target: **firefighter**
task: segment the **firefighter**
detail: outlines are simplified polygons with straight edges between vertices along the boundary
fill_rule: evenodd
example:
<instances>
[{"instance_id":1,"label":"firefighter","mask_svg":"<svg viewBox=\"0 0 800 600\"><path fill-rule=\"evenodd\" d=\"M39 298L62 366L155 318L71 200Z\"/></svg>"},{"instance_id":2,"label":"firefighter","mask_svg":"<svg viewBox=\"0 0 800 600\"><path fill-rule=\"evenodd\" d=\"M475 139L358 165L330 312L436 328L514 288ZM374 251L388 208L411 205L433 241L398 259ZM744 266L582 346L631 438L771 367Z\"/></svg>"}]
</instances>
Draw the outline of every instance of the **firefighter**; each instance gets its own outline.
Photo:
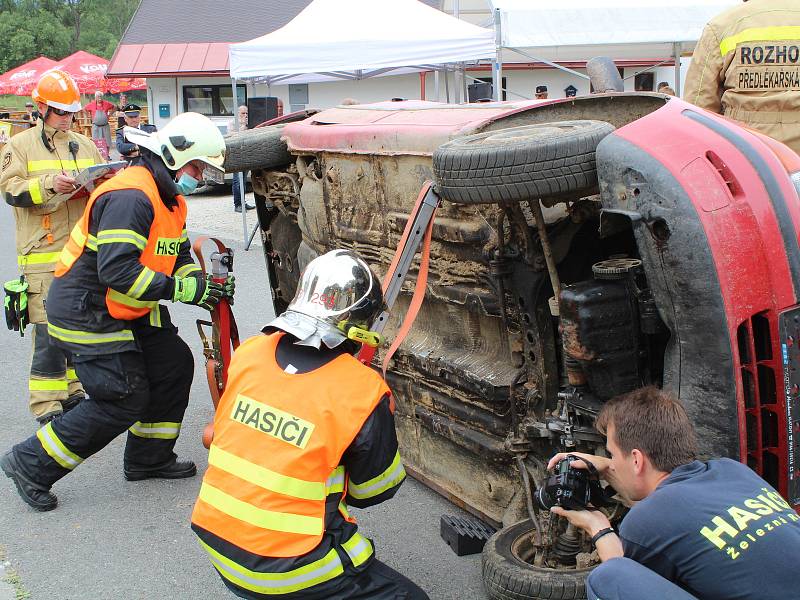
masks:
<instances>
[{"instance_id":1,"label":"firefighter","mask_svg":"<svg viewBox=\"0 0 800 600\"><path fill-rule=\"evenodd\" d=\"M785 143L796 152L800 152L800 32L800 11L796 0L752 0L723 12L708 23L696 47L686 79L684 99L700 107L726 116Z\"/></svg>"},{"instance_id":2,"label":"firefighter","mask_svg":"<svg viewBox=\"0 0 800 600\"><path fill-rule=\"evenodd\" d=\"M16 224L16 242L18 266L27 283L28 318L32 325L32 355L29 383L29 409L42 425L74 406L85 395L63 351L53 345L47 330L45 308L45 302L59 254L73 227L81 217L86 204L86 198L63 200L56 196L73 191L75 187L74 175L80 170L103 161L95 145L86 137L69 130L75 113L81 110L79 91L73 79L65 72L54 70L43 74L31 94L42 116L34 126L12 137L2 150L0 178L0 190L6 202L12 206Z\"/></svg>"},{"instance_id":3,"label":"firefighter","mask_svg":"<svg viewBox=\"0 0 800 600\"><path fill-rule=\"evenodd\" d=\"M176 116L161 132L149 134L129 127L125 134L140 147L140 157L129 167L102 184L91 194L87 207L61 253L48 299L48 328L53 341L72 355L76 370L89 396L70 412L44 426L36 434L18 444L0 459L0 467L14 482L23 500L40 512L54 509L58 501L49 488L120 434L128 430L123 472L127 480L192 477L197 472L193 462L178 460L173 451L187 404L193 375L193 358L190 350L179 336L160 300L178 301L210 309L225 295L233 296L232 278L222 286L202 277L199 267L192 261L185 227L186 207L184 197L198 182L206 165L222 167L225 145L220 131L208 118L193 112Z\"/></svg>"},{"instance_id":4,"label":"firefighter","mask_svg":"<svg viewBox=\"0 0 800 600\"><path fill-rule=\"evenodd\" d=\"M297 293L285 312L237 349L230 366L227 387L216 412L209 462L192 516L192 527L226 586L240 598L366 599L428 598L415 584L376 559L372 541L360 533L347 505L363 508L391 499L407 476L400 459L394 425L390 391L380 375L351 356L356 344L348 340L361 337L385 306L379 282L365 262L351 251L335 250L311 261L303 272Z\"/></svg>"}]
</instances>

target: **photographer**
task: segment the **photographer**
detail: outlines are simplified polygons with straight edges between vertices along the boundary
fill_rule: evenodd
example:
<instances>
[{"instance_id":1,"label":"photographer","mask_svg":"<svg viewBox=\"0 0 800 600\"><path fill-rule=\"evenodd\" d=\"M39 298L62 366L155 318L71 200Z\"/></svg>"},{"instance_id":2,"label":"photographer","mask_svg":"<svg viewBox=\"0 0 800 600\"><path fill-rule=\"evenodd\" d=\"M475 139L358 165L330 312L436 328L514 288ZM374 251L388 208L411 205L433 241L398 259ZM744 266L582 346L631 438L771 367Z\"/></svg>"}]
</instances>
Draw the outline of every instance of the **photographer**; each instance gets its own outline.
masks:
<instances>
[{"instance_id":1,"label":"photographer","mask_svg":"<svg viewBox=\"0 0 800 600\"><path fill-rule=\"evenodd\" d=\"M587 594L590 599L617 600L688 600L695 597L705 600L726 600L756 598L763 600L796 597L796 572L800 550L800 519L781 496L747 466L727 458L698 462L695 431L682 405L669 394L652 386L609 400L599 414L595 427L607 436L606 447L609 457L572 453L592 463L602 479L609 482L624 499L634 504L615 533L604 513L594 510L571 511L557 506L551 510L591 536L603 563L587 579ZM548 468L552 468L569 455L562 453L551 458ZM586 469L584 462L576 459L570 466Z\"/></svg>"}]
</instances>

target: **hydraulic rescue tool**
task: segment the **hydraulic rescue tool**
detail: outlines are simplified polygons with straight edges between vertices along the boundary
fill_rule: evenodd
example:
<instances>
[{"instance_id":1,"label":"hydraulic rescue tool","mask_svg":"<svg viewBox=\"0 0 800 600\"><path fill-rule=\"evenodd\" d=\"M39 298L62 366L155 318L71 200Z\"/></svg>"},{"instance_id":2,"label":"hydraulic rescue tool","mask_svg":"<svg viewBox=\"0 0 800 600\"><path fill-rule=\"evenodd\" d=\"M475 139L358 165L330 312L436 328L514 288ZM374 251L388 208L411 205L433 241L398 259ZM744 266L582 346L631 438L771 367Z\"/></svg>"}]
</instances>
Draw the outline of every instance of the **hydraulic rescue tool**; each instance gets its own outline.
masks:
<instances>
[{"instance_id":1,"label":"hydraulic rescue tool","mask_svg":"<svg viewBox=\"0 0 800 600\"><path fill-rule=\"evenodd\" d=\"M211 321L201 320L196 321L199 334L203 344L203 350L206 361L206 373L213 404L216 409L227 382L227 373L233 351L239 346L239 335L236 321L231 310L232 299L223 298L211 313ZM233 270L233 250L225 246L218 238L200 237L193 243L193 249L204 277L206 276L206 268L201 246L209 240L216 244L217 250L210 255L211 265L211 277L214 282L224 284ZM205 427L203 435L203 445L209 449L213 436L213 422ZM210 342L203 327L211 327L211 337Z\"/></svg>"}]
</instances>

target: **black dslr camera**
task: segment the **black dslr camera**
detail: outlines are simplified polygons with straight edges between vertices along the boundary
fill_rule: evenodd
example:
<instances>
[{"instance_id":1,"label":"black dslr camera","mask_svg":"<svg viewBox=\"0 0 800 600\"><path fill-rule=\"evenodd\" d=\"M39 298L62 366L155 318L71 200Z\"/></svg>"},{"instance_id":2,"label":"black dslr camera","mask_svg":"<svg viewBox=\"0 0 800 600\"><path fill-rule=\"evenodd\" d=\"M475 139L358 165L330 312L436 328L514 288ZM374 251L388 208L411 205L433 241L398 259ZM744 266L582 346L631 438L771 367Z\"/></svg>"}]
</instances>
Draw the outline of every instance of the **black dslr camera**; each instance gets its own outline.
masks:
<instances>
[{"instance_id":1,"label":"black dslr camera","mask_svg":"<svg viewBox=\"0 0 800 600\"><path fill-rule=\"evenodd\" d=\"M586 510L589 504L595 507L609 506L610 497L616 493L610 486L604 489L600 483L597 470L592 463L580 457L573 455L569 455L556 465L555 473L543 482L535 495L540 508L548 510L557 505L569 510ZM581 461L587 465L588 470L578 469L570 465L574 461Z\"/></svg>"}]
</instances>

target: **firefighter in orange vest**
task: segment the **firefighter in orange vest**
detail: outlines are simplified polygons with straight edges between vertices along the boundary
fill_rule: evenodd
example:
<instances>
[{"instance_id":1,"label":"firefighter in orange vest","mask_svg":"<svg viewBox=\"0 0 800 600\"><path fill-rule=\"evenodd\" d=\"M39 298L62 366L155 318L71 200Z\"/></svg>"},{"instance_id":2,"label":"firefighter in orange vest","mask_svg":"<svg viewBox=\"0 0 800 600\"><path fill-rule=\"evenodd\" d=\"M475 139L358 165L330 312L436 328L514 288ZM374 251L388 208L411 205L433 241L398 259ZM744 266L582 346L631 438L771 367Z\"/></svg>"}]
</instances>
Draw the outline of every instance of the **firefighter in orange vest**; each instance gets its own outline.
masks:
<instances>
[{"instance_id":1,"label":"firefighter in orange vest","mask_svg":"<svg viewBox=\"0 0 800 600\"><path fill-rule=\"evenodd\" d=\"M390 391L381 376L351 355L357 348L351 339L362 339L384 306L380 284L366 263L351 251L334 250L311 261L302 275L298 290L287 311L269 324L261 334L246 341L236 351L230 367L227 387L216 412L209 462L192 516L192 527L226 586L238 597L250 599L428 599L417 585L376 559L372 541L360 533L347 505L361 508L389 500L407 476L400 459L394 425Z\"/></svg>"},{"instance_id":2,"label":"firefighter in orange vest","mask_svg":"<svg viewBox=\"0 0 800 600\"><path fill-rule=\"evenodd\" d=\"M48 330L55 343L72 357L76 372L90 396L71 411L45 425L36 434L15 446L0 459L0 468L13 480L22 499L38 511L53 510L58 501L49 488L120 434L128 430L123 473L128 480L192 477L197 472L193 462L178 460L173 450L188 401L193 374L193 358L190 350L179 336L160 300L180 301L210 309L225 295L233 295L232 279L222 286L202 277L199 267L192 261L185 223L187 209L183 195L192 191L207 166L222 167L225 145L219 130L208 118L196 113L185 113L175 117L162 131L150 134L133 128L125 133L141 148L140 157L121 172L96 188L59 258L47 304Z\"/></svg>"}]
</instances>

